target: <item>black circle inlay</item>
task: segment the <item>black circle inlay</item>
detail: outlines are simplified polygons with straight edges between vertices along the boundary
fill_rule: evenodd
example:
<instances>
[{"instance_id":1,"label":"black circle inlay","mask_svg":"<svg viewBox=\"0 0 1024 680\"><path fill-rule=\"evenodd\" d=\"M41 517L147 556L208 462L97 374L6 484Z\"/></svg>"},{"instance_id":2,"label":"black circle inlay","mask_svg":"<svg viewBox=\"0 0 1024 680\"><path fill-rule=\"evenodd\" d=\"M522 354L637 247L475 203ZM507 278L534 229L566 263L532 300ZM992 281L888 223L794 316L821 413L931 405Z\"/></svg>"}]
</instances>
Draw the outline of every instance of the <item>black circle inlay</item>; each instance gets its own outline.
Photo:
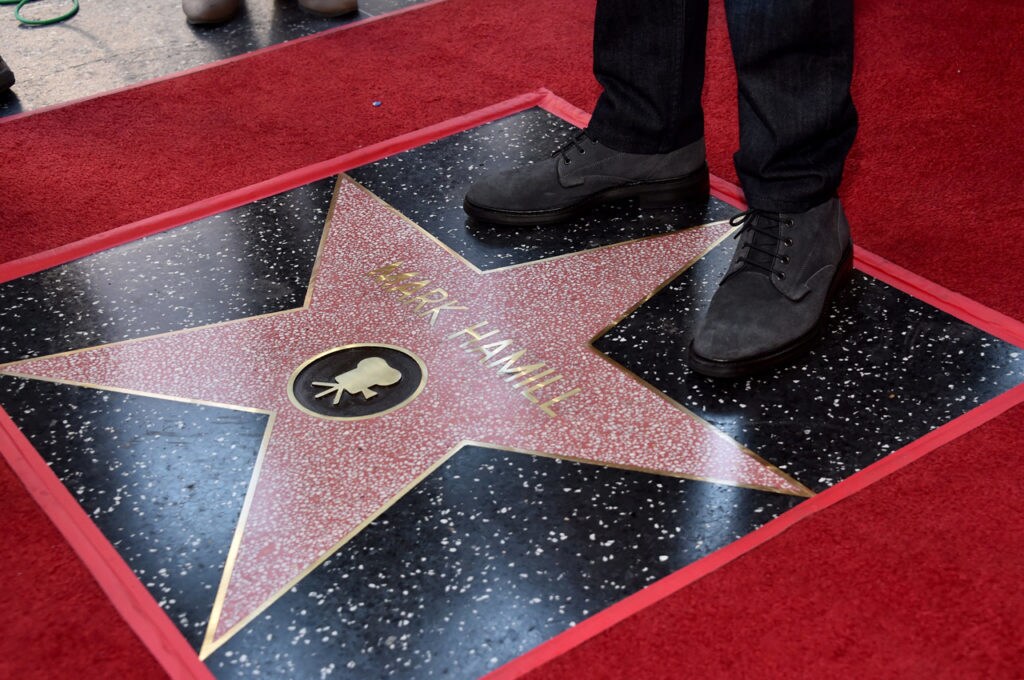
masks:
<instances>
[{"instance_id":1,"label":"black circle inlay","mask_svg":"<svg viewBox=\"0 0 1024 680\"><path fill-rule=\"evenodd\" d=\"M356 345L334 349L312 359L298 368L289 386L290 396L295 404L309 413L326 418L353 419L374 417L399 408L419 394L426 379L425 367L417 357L399 348L385 345Z\"/></svg>"}]
</instances>

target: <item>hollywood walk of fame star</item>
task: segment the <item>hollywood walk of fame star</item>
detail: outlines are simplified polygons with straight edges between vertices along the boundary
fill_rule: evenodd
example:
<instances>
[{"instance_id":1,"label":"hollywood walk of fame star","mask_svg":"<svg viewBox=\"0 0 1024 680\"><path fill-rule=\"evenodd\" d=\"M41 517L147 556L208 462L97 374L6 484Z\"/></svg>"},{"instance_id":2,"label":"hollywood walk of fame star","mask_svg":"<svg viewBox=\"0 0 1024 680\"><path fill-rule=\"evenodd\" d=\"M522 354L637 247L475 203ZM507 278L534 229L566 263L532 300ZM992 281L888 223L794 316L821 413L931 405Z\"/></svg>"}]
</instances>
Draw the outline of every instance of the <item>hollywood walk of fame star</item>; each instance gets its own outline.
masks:
<instances>
[{"instance_id":1,"label":"hollywood walk of fame star","mask_svg":"<svg viewBox=\"0 0 1024 680\"><path fill-rule=\"evenodd\" d=\"M713 428L641 384L591 349L590 340L688 263L693 262L728 233L729 225L720 223L483 274L353 182L343 177L339 182L304 308L12 363L2 367L4 373L257 410L272 415L231 549L201 655L208 654L443 460L460 441L472 441L579 460L802 495L807 489ZM361 343L399 346L421 358L429 376L418 396L402 408L377 418L347 421L320 419L289 401L289 380L304 362L334 348ZM498 331L490 340L525 352L524 361L543 362L561 382L536 390L501 373L471 334ZM449 307L432 315L384 276L369 274L391 265L447 293ZM571 387L572 398L550 402ZM546 393L548 409L538 407Z\"/></svg>"}]
</instances>

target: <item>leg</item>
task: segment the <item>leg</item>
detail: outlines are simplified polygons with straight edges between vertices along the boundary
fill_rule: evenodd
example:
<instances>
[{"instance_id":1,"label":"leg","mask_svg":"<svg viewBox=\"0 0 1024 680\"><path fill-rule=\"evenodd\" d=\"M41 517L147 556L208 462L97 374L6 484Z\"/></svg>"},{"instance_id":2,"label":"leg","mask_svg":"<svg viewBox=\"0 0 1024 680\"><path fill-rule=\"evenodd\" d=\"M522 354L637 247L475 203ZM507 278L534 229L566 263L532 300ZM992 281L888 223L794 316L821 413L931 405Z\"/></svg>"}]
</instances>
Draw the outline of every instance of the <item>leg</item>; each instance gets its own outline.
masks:
<instances>
[{"instance_id":1,"label":"leg","mask_svg":"<svg viewBox=\"0 0 1024 680\"><path fill-rule=\"evenodd\" d=\"M589 129L593 136L614 149L633 153L658 154L670 152L703 138L703 116L701 98L704 76L708 0L648 0L640 4L623 0L600 0L597 5L594 36L594 74L604 90L595 108Z\"/></svg>"},{"instance_id":2,"label":"leg","mask_svg":"<svg viewBox=\"0 0 1024 680\"><path fill-rule=\"evenodd\" d=\"M853 58L853 0L790 0L786 2L767 2L763 0L726 0L727 18L739 83L740 150L735 154L735 164L749 204L753 207L782 212L803 212L833 196L840 183L844 163L857 129L857 116L850 94Z\"/></svg>"},{"instance_id":3,"label":"leg","mask_svg":"<svg viewBox=\"0 0 1024 680\"><path fill-rule=\"evenodd\" d=\"M841 179L844 161L856 133L857 117L850 96L853 30L852 0L793 0L789 2L766 2L762 0L726 0L727 16L738 74L741 147L734 160L751 209L733 221L742 227L733 260L696 331L689 352L689 364L698 372L715 377L738 377L786 363L809 350L822 330L829 305L853 266L848 222L835 194Z\"/></svg>"},{"instance_id":4,"label":"leg","mask_svg":"<svg viewBox=\"0 0 1024 680\"><path fill-rule=\"evenodd\" d=\"M701 98L708 0L651 0L639 4L621 0L599 0L596 14L594 60L595 75L605 88L587 130L578 134L550 157L526 166L492 173L475 182L466 194L464 208L473 220L508 226L552 224L580 215L595 205L629 198L654 206L707 200L709 183L704 150Z\"/></svg>"}]
</instances>

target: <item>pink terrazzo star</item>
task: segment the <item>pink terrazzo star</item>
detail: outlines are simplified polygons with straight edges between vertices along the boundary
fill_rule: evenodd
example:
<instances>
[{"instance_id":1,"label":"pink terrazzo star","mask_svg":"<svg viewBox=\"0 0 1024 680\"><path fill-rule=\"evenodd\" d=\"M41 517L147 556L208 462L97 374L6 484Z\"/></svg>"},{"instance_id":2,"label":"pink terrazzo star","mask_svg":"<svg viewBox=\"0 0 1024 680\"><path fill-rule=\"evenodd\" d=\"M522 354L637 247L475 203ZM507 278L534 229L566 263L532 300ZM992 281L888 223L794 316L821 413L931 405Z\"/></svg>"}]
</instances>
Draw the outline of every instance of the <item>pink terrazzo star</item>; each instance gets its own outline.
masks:
<instances>
[{"instance_id":1,"label":"pink terrazzo star","mask_svg":"<svg viewBox=\"0 0 1024 680\"><path fill-rule=\"evenodd\" d=\"M204 657L395 498L464 440L805 496L807 489L618 368L591 349L589 340L728 233L729 225L720 223L481 275L417 227L350 180L342 178L311 287L312 295L305 308L21 362L4 368L7 373L269 411L273 416L263 456L254 474L202 652ZM316 354L354 342L404 347L424 360L429 376L421 394L402 408L373 419L354 421L323 420L298 409L288 400L287 385L294 370ZM559 380L526 394L530 386L499 372L500 360L525 349L516 365L543 363ZM417 306L414 297L443 289L449 307L431 314L432 303ZM498 331L479 343L463 330ZM371 276L371 271L399 263L391 272ZM395 285L420 281L430 284L395 289Z\"/></svg>"}]
</instances>

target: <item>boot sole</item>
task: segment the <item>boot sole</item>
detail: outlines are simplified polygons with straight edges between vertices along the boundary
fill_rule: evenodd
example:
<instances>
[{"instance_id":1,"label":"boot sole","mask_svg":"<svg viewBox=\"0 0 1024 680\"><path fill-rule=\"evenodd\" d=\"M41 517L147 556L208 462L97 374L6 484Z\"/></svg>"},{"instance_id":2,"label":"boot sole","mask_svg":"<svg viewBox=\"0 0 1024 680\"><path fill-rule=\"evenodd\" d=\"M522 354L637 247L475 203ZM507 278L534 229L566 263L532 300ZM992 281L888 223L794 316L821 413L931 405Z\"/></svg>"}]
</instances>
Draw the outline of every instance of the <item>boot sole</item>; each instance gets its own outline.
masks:
<instances>
[{"instance_id":1,"label":"boot sole","mask_svg":"<svg viewBox=\"0 0 1024 680\"><path fill-rule=\"evenodd\" d=\"M827 314L835 297L849 281L852 276L853 263L852 244L845 251L838 270L831 283L820 317L809 332L786 345L772 352L736 361L717 361L700 356L694 350L692 340L688 349L687 363L696 373L713 378L733 378L746 377L788 363L808 352L819 339L826 325Z\"/></svg>"},{"instance_id":2,"label":"boot sole","mask_svg":"<svg viewBox=\"0 0 1024 680\"><path fill-rule=\"evenodd\" d=\"M300 9L310 15L322 18L334 18L351 14L358 11L358 0L354 0L347 8L342 9L331 12L324 12L311 9L306 7L300 3Z\"/></svg>"},{"instance_id":3,"label":"boot sole","mask_svg":"<svg viewBox=\"0 0 1024 680\"><path fill-rule=\"evenodd\" d=\"M209 19L195 19L186 17L186 21L188 25L202 27L210 27L228 23L236 17L238 13L236 12L223 18Z\"/></svg>"},{"instance_id":4,"label":"boot sole","mask_svg":"<svg viewBox=\"0 0 1024 680\"><path fill-rule=\"evenodd\" d=\"M479 206L466 199L464 203L464 210L473 220L501 226L545 226L560 223L584 214L595 206L627 199L636 199L642 207L666 207L691 202L706 201L710 193L709 175L706 163L700 169L683 177L649 182L639 182L606 189L589 196L574 204L556 209L541 211L505 211Z\"/></svg>"}]
</instances>

